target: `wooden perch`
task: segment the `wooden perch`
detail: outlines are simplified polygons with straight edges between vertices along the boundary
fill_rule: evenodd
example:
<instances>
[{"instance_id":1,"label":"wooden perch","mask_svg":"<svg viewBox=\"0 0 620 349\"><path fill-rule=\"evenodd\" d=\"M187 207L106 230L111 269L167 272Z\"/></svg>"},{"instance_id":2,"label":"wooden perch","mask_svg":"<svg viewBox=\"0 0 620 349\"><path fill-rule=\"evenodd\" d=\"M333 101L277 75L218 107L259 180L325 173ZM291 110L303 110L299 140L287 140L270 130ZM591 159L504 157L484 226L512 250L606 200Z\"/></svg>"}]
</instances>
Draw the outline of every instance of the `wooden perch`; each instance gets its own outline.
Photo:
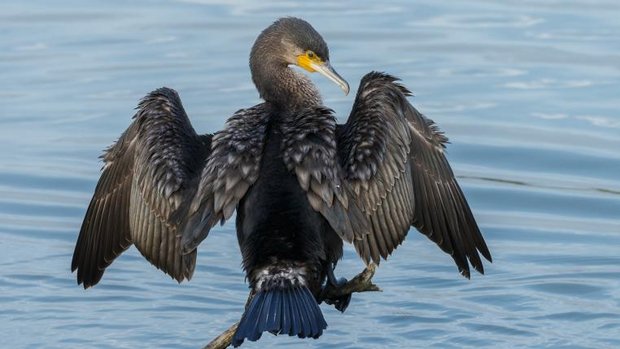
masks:
<instances>
[{"instance_id":1,"label":"wooden perch","mask_svg":"<svg viewBox=\"0 0 620 349\"><path fill-rule=\"evenodd\" d=\"M372 277L374 276L376 269L376 265L371 263L360 273L340 287L332 287L330 284L323 294L323 300L326 299L336 298L354 293L373 291L382 291L379 287L372 282ZM237 322L230 327L225 331L219 335L202 349L223 349L228 347L232 344L232 339L240 322Z\"/></svg>"},{"instance_id":2,"label":"wooden perch","mask_svg":"<svg viewBox=\"0 0 620 349\"><path fill-rule=\"evenodd\" d=\"M233 336L237 329L239 322L236 323L219 335L202 349L222 349L226 348L231 345Z\"/></svg>"}]
</instances>

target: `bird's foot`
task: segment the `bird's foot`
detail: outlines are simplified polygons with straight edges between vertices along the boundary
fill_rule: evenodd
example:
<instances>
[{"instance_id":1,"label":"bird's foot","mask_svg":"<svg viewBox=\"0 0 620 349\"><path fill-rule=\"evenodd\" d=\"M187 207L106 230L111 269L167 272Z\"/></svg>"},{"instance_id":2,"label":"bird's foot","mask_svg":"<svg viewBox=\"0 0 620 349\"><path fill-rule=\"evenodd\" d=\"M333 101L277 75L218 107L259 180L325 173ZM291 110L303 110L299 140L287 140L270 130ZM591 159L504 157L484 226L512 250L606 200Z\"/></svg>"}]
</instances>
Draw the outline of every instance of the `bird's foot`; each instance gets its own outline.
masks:
<instances>
[{"instance_id":1,"label":"bird's foot","mask_svg":"<svg viewBox=\"0 0 620 349\"><path fill-rule=\"evenodd\" d=\"M337 290L341 288L349 281L345 278L336 278L334 274L335 263L330 267L328 268L327 275L327 281L322 291L322 299L328 304L333 305L338 311L344 312L347 308L350 302L353 293L346 293L342 295L335 297L326 297L330 292L327 291Z\"/></svg>"},{"instance_id":2,"label":"bird's foot","mask_svg":"<svg viewBox=\"0 0 620 349\"><path fill-rule=\"evenodd\" d=\"M324 298L325 303L332 305L341 312L344 312L348 307L352 297L352 293L349 293L344 295L332 298ZM325 291L329 288L339 289L341 287L345 285L348 281L346 278L339 278L335 283L329 282L324 286L323 290L323 294L327 294Z\"/></svg>"}]
</instances>

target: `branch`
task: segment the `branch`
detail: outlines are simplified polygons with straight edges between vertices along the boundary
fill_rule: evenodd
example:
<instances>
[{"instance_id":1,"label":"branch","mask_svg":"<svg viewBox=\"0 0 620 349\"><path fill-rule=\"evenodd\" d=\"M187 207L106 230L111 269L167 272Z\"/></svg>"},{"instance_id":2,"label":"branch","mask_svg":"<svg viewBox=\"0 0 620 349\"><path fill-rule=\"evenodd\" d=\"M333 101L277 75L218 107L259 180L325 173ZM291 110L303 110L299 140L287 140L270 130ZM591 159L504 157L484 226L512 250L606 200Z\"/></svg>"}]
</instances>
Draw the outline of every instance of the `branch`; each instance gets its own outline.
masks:
<instances>
[{"instance_id":1,"label":"branch","mask_svg":"<svg viewBox=\"0 0 620 349\"><path fill-rule=\"evenodd\" d=\"M371 263L360 273L340 287L332 287L329 283L322 297L322 300L336 298L354 293L373 291L381 291L381 289L372 282L372 277L374 276L376 269L376 264ZM232 342L232 339L240 322L237 322L215 338L210 343L203 347L203 349L224 349L230 346ZM247 304L249 304L250 298L248 298Z\"/></svg>"},{"instance_id":2,"label":"branch","mask_svg":"<svg viewBox=\"0 0 620 349\"><path fill-rule=\"evenodd\" d=\"M202 349L224 349L230 346L232 342L232 339L240 322L236 322L236 323L219 335Z\"/></svg>"}]
</instances>

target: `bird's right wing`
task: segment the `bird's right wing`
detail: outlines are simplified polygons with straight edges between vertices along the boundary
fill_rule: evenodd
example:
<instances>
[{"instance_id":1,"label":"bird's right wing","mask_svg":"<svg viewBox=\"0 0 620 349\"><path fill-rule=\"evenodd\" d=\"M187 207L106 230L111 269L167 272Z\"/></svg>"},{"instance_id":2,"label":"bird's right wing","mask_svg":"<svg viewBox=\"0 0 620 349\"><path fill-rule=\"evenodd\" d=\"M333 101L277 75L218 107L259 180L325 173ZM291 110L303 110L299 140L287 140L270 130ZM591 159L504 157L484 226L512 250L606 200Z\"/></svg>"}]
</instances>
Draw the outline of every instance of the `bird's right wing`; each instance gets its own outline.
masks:
<instances>
[{"instance_id":1,"label":"bird's right wing","mask_svg":"<svg viewBox=\"0 0 620 349\"><path fill-rule=\"evenodd\" d=\"M147 260L180 282L191 277L195 266L196 252L184 255L181 250L177 224L172 218L191 198L196 189L200 172L206 156L210 151L211 136L198 136L193 129L176 92L167 88L161 88L147 95L140 103L133 122L120 138L103 156L105 165L84 219L75 248L72 263L72 271L77 270L77 280L87 288L98 283L107 267L121 253L133 243Z\"/></svg>"},{"instance_id":2,"label":"bird's right wing","mask_svg":"<svg viewBox=\"0 0 620 349\"><path fill-rule=\"evenodd\" d=\"M179 217L182 227L182 244L184 253L192 253L201 241L206 238L211 228L219 222L223 224L232 215L240 201L258 178L260 165L270 114L270 110L267 104L260 104L251 108L239 110L227 121L225 128L214 135L212 141L212 151L201 174L198 188L187 213Z\"/></svg>"}]
</instances>

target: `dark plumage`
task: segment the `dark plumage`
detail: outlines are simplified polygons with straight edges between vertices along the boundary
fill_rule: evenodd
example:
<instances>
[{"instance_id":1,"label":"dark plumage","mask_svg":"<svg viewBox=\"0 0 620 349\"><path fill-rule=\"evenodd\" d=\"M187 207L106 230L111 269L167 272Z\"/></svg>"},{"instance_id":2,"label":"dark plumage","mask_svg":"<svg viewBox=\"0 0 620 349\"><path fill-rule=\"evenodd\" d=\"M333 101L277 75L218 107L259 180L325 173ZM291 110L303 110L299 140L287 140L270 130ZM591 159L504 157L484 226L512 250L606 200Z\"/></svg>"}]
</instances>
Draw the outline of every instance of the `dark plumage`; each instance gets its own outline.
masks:
<instances>
[{"instance_id":1,"label":"dark plumage","mask_svg":"<svg viewBox=\"0 0 620 349\"><path fill-rule=\"evenodd\" d=\"M408 101L409 91L390 75L373 72L362 78L347 124L337 125L333 111L324 107L317 89L305 75L291 69L289 65L297 65L310 72L319 72L348 92L349 86L330 66L328 48L320 35L304 20L284 17L260 33L251 51L250 66L254 83L265 103L235 112L222 130L210 135L199 136L195 133L175 91L164 87L154 91L141 100L133 122L116 143L105 152L103 171L88 209L76 244L72 265L79 283L86 288L98 284L106 267L132 243L154 265L179 281L191 278L196 262L196 248L216 223L226 221L236 209L237 236L253 298L248 304L232 343L238 347L245 339L256 340L265 332L317 338L327 326L317 302L326 282L339 286L332 269L342 256L343 241L352 242L364 261L378 263L401 244L412 225L452 256L460 272L469 278L471 265L482 274L483 266L479 253L491 262L491 256L463 194L444 155L447 139L430 119L425 118ZM350 300L349 296L328 301L344 311Z\"/></svg>"}]
</instances>

